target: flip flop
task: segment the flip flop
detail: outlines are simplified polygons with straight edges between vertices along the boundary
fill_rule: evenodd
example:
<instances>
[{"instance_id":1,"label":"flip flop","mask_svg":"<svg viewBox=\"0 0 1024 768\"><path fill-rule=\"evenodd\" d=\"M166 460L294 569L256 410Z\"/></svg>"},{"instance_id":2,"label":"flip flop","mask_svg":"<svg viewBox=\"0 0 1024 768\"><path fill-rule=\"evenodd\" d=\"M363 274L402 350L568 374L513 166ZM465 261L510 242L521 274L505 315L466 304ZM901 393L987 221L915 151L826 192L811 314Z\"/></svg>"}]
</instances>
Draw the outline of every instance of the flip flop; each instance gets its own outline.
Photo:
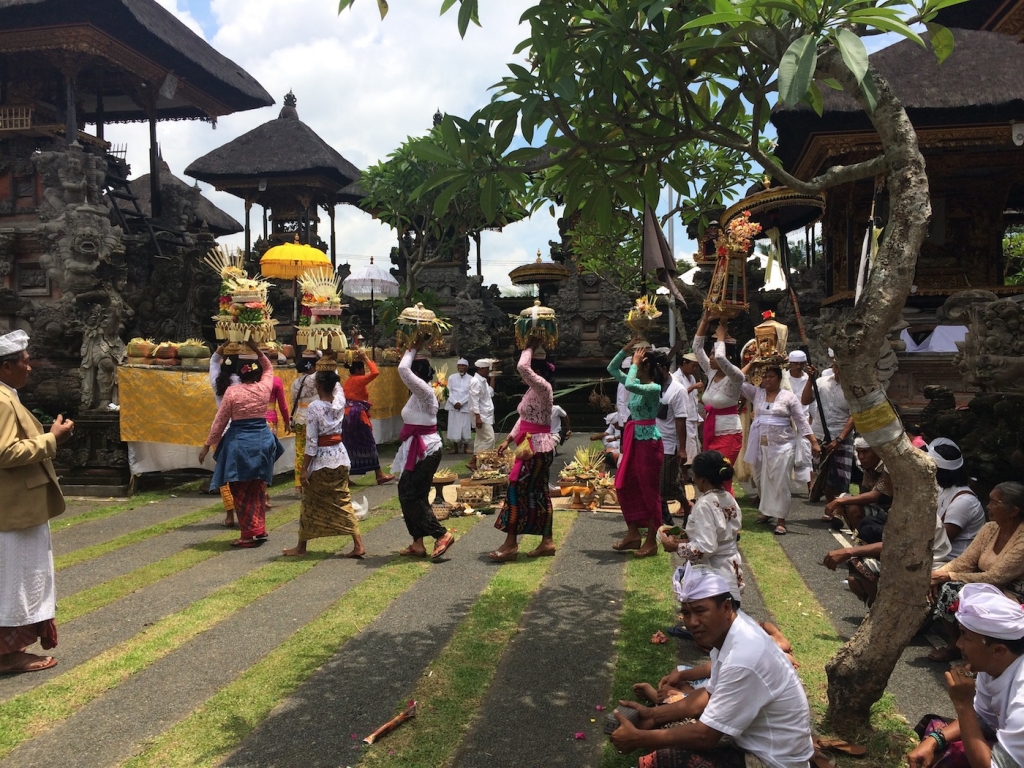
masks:
<instances>
[{"instance_id":1,"label":"flip flop","mask_svg":"<svg viewBox=\"0 0 1024 768\"><path fill-rule=\"evenodd\" d=\"M394 475L387 475L377 484L378 486L392 482L396 479Z\"/></svg>"},{"instance_id":2,"label":"flip flop","mask_svg":"<svg viewBox=\"0 0 1024 768\"><path fill-rule=\"evenodd\" d=\"M358 555L342 552L338 552L333 554L333 558L334 557L345 559L365 559L367 555L366 552Z\"/></svg>"},{"instance_id":3,"label":"flip flop","mask_svg":"<svg viewBox=\"0 0 1024 768\"><path fill-rule=\"evenodd\" d=\"M645 551L638 549L633 553L636 558L645 558L655 556L658 554L658 549L659 548L655 547L649 550Z\"/></svg>"},{"instance_id":4,"label":"flip flop","mask_svg":"<svg viewBox=\"0 0 1024 768\"><path fill-rule=\"evenodd\" d=\"M788 532L786 526L782 525L777 525L773 531L774 535L778 536L782 536L787 535Z\"/></svg>"},{"instance_id":5,"label":"flip flop","mask_svg":"<svg viewBox=\"0 0 1024 768\"><path fill-rule=\"evenodd\" d=\"M819 519L820 522L827 523L831 523L835 518L831 515L823 514Z\"/></svg>"},{"instance_id":6,"label":"flip flop","mask_svg":"<svg viewBox=\"0 0 1024 768\"><path fill-rule=\"evenodd\" d=\"M843 739L835 738L814 738L813 745L816 750L835 750L853 756L862 756L867 753L867 748L863 746L852 744Z\"/></svg>"},{"instance_id":7,"label":"flip flop","mask_svg":"<svg viewBox=\"0 0 1024 768\"><path fill-rule=\"evenodd\" d=\"M32 654L27 655L37 656L36 660L21 668L17 668L0 670L0 675L9 674L19 674L46 670L52 668L58 664L57 659L49 656L42 657Z\"/></svg>"},{"instance_id":8,"label":"flip flop","mask_svg":"<svg viewBox=\"0 0 1024 768\"><path fill-rule=\"evenodd\" d=\"M442 539L437 542L431 555L431 559L435 560L444 555L455 542L455 537L449 530Z\"/></svg>"},{"instance_id":9,"label":"flip flop","mask_svg":"<svg viewBox=\"0 0 1024 768\"><path fill-rule=\"evenodd\" d=\"M255 538L250 540L239 539L230 543L230 546L237 548L257 548L263 545L266 541L266 539L259 539Z\"/></svg>"},{"instance_id":10,"label":"flip flop","mask_svg":"<svg viewBox=\"0 0 1024 768\"><path fill-rule=\"evenodd\" d=\"M554 557L556 553L556 548L549 548L543 549L539 547L527 553L527 556L531 558L546 557Z\"/></svg>"},{"instance_id":11,"label":"flip flop","mask_svg":"<svg viewBox=\"0 0 1024 768\"><path fill-rule=\"evenodd\" d=\"M773 518L769 516L760 515L755 521L758 524L765 525L769 525Z\"/></svg>"}]
</instances>

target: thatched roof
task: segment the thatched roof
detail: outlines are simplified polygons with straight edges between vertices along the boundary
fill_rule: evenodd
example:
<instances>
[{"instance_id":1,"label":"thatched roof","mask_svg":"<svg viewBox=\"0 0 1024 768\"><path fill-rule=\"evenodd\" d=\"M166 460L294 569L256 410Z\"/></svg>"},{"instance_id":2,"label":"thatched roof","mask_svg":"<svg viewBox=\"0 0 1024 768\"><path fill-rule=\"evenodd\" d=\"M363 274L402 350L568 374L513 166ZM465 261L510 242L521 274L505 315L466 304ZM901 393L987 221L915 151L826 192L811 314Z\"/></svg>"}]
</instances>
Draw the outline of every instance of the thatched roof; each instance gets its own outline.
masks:
<instances>
[{"instance_id":1,"label":"thatched roof","mask_svg":"<svg viewBox=\"0 0 1024 768\"><path fill-rule=\"evenodd\" d=\"M176 194L182 194L192 201L195 219L188 226L198 228L205 223L212 234L217 237L242 232L245 228L231 216L216 206L205 197L198 188L173 175L166 162L160 159L160 185L162 190L172 189ZM139 199L140 206L147 216L152 216L150 173L132 180L129 184L131 190ZM120 202L121 208L129 208L128 203Z\"/></svg>"},{"instance_id":2,"label":"thatched roof","mask_svg":"<svg viewBox=\"0 0 1024 768\"><path fill-rule=\"evenodd\" d=\"M40 48L67 49L114 57L113 62L131 72L132 63L116 61L117 52L91 49L91 44L77 40L72 31L93 28L112 38L159 68L158 78L170 72L182 83L201 92L219 107L211 114L210 103L205 110L183 98L179 87L177 97L158 99L157 107L161 118L210 117L272 105L274 100L258 82L238 65L221 54L187 27L155 0L0 0L0 32L22 35L31 30L46 29L53 30L52 43L36 44ZM143 109L125 99L125 103L106 106L107 121L147 119ZM84 118L91 121L90 105L87 101Z\"/></svg>"},{"instance_id":3,"label":"thatched roof","mask_svg":"<svg viewBox=\"0 0 1024 768\"><path fill-rule=\"evenodd\" d=\"M289 93L278 118L265 123L194 161L184 170L187 175L215 185L227 179L253 179L283 177L321 176L337 185L337 191L360 179L361 172L298 118L294 95Z\"/></svg>"},{"instance_id":4,"label":"thatched roof","mask_svg":"<svg viewBox=\"0 0 1024 768\"><path fill-rule=\"evenodd\" d=\"M965 29L991 29L993 24L1006 15L1013 3L1008 3L1004 0L973 0L941 9L935 21L944 26Z\"/></svg>"},{"instance_id":5,"label":"thatched roof","mask_svg":"<svg viewBox=\"0 0 1024 768\"><path fill-rule=\"evenodd\" d=\"M953 29L954 51L940 65L933 52L906 39L871 55L869 60L889 82L916 127L1012 122L1024 113L1024 48L1012 37L994 32ZM824 114L820 119L812 110L802 105L795 108L777 107L771 116L779 136L779 154L787 167L792 167L810 135L823 132L836 133L872 130L869 119L850 96L822 85Z\"/></svg>"}]
</instances>

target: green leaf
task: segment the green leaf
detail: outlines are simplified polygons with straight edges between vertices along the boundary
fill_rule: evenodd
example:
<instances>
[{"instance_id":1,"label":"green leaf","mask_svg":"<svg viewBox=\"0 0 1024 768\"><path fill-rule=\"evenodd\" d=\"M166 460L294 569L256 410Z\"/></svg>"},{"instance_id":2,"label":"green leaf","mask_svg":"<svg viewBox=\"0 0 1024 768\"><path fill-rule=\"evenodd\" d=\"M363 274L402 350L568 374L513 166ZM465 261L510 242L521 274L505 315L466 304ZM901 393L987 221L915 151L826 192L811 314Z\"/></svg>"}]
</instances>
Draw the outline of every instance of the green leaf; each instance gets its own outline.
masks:
<instances>
[{"instance_id":1,"label":"green leaf","mask_svg":"<svg viewBox=\"0 0 1024 768\"><path fill-rule=\"evenodd\" d=\"M445 115L442 120L440 127L441 135L443 138L445 146L448 151L453 153L458 151L461 145L458 129L453 118L449 115Z\"/></svg>"},{"instance_id":2,"label":"green leaf","mask_svg":"<svg viewBox=\"0 0 1024 768\"><path fill-rule=\"evenodd\" d=\"M481 196L481 205L486 223L489 224L493 222L495 218L496 206L496 184L494 175L488 175L484 178Z\"/></svg>"},{"instance_id":3,"label":"green leaf","mask_svg":"<svg viewBox=\"0 0 1024 768\"><path fill-rule=\"evenodd\" d=\"M339 0L338 11L339 14L346 9L351 7L354 3L354 0Z\"/></svg>"},{"instance_id":4,"label":"green leaf","mask_svg":"<svg viewBox=\"0 0 1024 768\"><path fill-rule=\"evenodd\" d=\"M460 36L464 38L467 31L469 23L472 22L479 26L478 13L477 14L478 0L461 0L461 4L458 15L458 27Z\"/></svg>"},{"instance_id":5,"label":"green leaf","mask_svg":"<svg viewBox=\"0 0 1024 768\"><path fill-rule=\"evenodd\" d=\"M813 80L810 85L804 100L808 103L820 118L823 114L823 98L820 89Z\"/></svg>"},{"instance_id":6,"label":"green leaf","mask_svg":"<svg viewBox=\"0 0 1024 768\"><path fill-rule=\"evenodd\" d=\"M460 185L453 183L442 191L438 196L435 201L433 210L433 214L435 218L439 219L445 216L452 200L460 190Z\"/></svg>"},{"instance_id":7,"label":"green leaf","mask_svg":"<svg viewBox=\"0 0 1024 768\"><path fill-rule=\"evenodd\" d=\"M849 18L851 22L879 29L885 31L898 33L924 47L925 43L918 34L911 29L907 24L897 18L878 14L885 9L873 8L873 9L850 12Z\"/></svg>"},{"instance_id":8,"label":"green leaf","mask_svg":"<svg viewBox=\"0 0 1024 768\"><path fill-rule=\"evenodd\" d=\"M495 145L494 151L498 154L503 154L510 144L514 137L517 124L515 116L512 116L501 121L498 125L494 133Z\"/></svg>"},{"instance_id":9,"label":"green leaf","mask_svg":"<svg viewBox=\"0 0 1024 768\"><path fill-rule=\"evenodd\" d=\"M873 79L870 77L866 77L860 84L864 98L867 103L867 110L869 114L874 112L877 105L878 96Z\"/></svg>"},{"instance_id":10,"label":"green leaf","mask_svg":"<svg viewBox=\"0 0 1024 768\"><path fill-rule=\"evenodd\" d=\"M816 42L814 36L808 34L794 41L784 53L779 66L778 82L779 98L788 106L793 106L797 104L808 90L817 64Z\"/></svg>"},{"instance_id":11,"label":"green leaf","mask_svg":"<svg viewBox=\"0 0 1024 768\"><path fill-rule=\"evenodd\" d=\"M926 23L929 34L929 38L934 52L940 65L952 52L954 47L954 39L952 34L949 29L941 25L934 23Z\"/></svg>"},{"instance_id":12,"label":"green leaf","mask_svg":"<svg viewBox=\"0 0 1024 768\"><path fill-rule=\"evenodd\" d=\"M702 16L689 22L682 27L683 30L704 27L709 27L720 24L727 24L734 25L750 23L751 19L746 16L741 15L734 12L721 12Z\"/></svg>"},{"instance_id":13,"label":"green leaf","mask_svg":"<svg viewBox=\"0 0 1024 768\"><path fill-rule=\"evenodd\" d=\"M845 64L859 84L864 78L868 67L868 54L865 46L861 38L849 30L841 28L836 32L836 43Z\"/></svg>"},{"instance_id":14,"label":"green leaf","mask_svg":"<svg viewBox=\"0 0 1024 768\"><path fill-rule=\"evenodd\" d=\"M376 0L382 21L386 16L388 12L389 8L387 0Z\"/></svg>"},{"instance_id":15,"label":"green leaf","mask_svg":"<svg viewBox=\"0 0 1024 768\"><path fill-rule=\"evenodd\" d=\"M843 85L833 78L822 78L818 81L825 85L834 90L841 91L843 90Z\"/></svg>"},{"instance_id":16,"label":"green leaf","mask_svg":"<svg viewBox=\"0 0 1024 768\"><path fill-rule=\"evenodd\" d=\"M457 162L454 157L430 141L423 141L413 144L412 148L416 156L428 161L444 165L453 165Z\"/></svg>"},{"instance_id":17,"label":"green leaf","mask_svg":"<svg viewBox=\"0 0 1024 768\"><path fill-rule=\"evenodd\" d=\"M457 0L443 0L441 7L440 14L441 15L445 14Z\"/></svg>"}]
</instances>

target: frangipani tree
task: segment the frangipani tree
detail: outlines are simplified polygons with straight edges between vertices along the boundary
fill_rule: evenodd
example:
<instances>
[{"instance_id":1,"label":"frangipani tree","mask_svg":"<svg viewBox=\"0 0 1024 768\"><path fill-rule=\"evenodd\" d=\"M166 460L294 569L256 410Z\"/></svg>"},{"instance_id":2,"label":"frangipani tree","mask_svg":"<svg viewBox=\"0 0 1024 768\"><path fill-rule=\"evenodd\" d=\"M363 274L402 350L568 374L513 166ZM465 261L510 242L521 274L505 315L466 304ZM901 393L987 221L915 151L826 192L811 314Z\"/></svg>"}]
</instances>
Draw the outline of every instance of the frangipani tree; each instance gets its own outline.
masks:
<instances>
[{"instance_id":1,"label":"frangipani tree","mask_svg":"<svg viewBox=\"0 0 1024 768\"><path fill-rule=\"evenodd\" d=\"M910 444L877 379L874 358L906 301L930 214L928 182L913 126L892 88L870 65L863 38L891 32L932 48L940 61L952 50L952 35L933 22L939 10L961 0L702 0L539 0L522 15L531 32L514 53L525 56L497 86L492 101L469 118L446 117L442 129L449 158L423 189L467 187L493 177L521 190L540 178L538 195L563 201L568 214L578 210L585 221L609 222L620 205L641 211L645 200L657 200L663 181L683 195L682 205L700 214L710 196L730 187L751 160L777 181L802 192L814 193L863 178L885 176L891 214L861 297L843 323L829 329L829 341L843 370L842 382L859 431L879 453L893 477L896 495L888 523L878 599L856 634L828 665L830 718L836 728L866 723L871 705L881 697L896 660L925 617L936 501L933 463ZM830 168L815 178L795 178L774 159L764 135L773 103L804 104L821 112L823 87L844 90L860 103L881 139L881 153L865 162ZM458 23L462 34L477 20L478 0L459 0ZM512 146L518 131L529 146ZM455 5L457 0L442 0L442 13ZM918 24L927 25L927 36L914 31ZM342 10L355 0L340 0Z\"/></svg>"}]
</instances>

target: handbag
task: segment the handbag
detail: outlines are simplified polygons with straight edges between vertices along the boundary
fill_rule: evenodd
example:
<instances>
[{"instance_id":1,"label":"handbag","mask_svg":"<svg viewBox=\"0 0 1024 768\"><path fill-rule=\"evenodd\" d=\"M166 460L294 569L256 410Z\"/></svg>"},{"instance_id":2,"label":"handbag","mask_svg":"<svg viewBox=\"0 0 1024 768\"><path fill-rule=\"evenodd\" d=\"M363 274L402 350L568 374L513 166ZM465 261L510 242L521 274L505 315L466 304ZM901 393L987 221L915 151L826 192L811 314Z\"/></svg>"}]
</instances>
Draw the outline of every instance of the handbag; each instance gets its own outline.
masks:
<instances>
[{"instance_id":1,"label":"handbag","mask_svg":"<svg viewBox=\"0 0 1024 768\"><path fill-rule=\"evenodd\" d=\"M534 454L529 436L527 436L519 443L518 443L514 453L515 458L524 462L532 458Z\"/></svg>"}]
</instances>

